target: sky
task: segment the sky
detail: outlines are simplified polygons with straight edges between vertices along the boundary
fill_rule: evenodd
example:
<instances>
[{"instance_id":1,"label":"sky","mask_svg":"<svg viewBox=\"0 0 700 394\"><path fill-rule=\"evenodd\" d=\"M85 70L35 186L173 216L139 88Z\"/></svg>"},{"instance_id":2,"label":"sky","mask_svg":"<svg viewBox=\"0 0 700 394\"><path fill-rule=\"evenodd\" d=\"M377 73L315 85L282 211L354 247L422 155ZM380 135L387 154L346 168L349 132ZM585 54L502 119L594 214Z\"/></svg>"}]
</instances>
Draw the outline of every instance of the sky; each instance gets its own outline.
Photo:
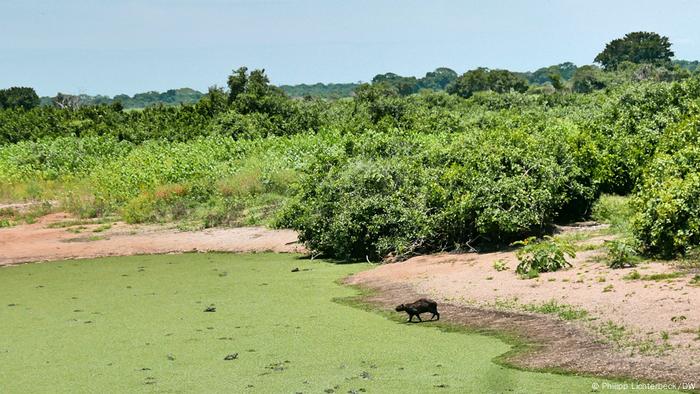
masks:
<instances>
[{"instance_id":1,"label":"sky","mask_svg":"<svg viewBox=\"0 0 700 394\"><path fill-rule=\"evenodd\" d=\"M77 94L132 94L145 91L189 87L204 91L211 85L225 85L227 75L240 66L264 68L274 84L285 84L369 81L375 75L383 72L420 76L438 67L447 66L460 73L480 66L524 71L568 61L578 64L590 64L606 43L631 31L652 31L670 37L677 59L700 60L700 38L697 27L700 1L692 0L481 0L132 0L0 0L0 88L12 86L32 86L41 95L54 95L58 92Z\"/></svg>"}]
</instances>

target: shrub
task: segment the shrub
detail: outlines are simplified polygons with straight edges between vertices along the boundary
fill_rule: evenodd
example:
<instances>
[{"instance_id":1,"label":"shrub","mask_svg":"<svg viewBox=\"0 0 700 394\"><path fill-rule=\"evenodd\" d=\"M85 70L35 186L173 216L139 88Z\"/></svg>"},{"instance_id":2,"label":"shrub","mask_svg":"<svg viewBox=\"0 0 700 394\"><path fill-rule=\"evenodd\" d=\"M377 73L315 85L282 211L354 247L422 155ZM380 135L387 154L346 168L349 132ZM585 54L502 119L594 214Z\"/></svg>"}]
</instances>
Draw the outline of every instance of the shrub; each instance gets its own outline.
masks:
<instances>
[{"instance_id":1,"label":"shrub","mask_svg":"<svg viewBox=\"0 0 700 394\"><path fill-rule=\"evenodd\" d=\"M302 181L300 193L286 209L277 225L286 225L299 230L301 241L306 242L312 251L343 259L380 259L391 253L401 256L408 255L421 249L429 231L423 170L420 166L399 160L352 160L341 166L327 166L333 158L327 158L315 167L315 171Z\"/></svg>"},{"instance_id":2,"label":"shrub","mask_svg":"<svg viewBox=\"0 0 700 394\"><path fill-rule=\"evenodd\" d=\"M504 260L500 259L494 262L493 266L496 271L503 271L508 270L508 266L506 262Z\"/></svg>"},{"instance_id":3,"label":"shrub","mask_svg":"<svg viewBox=\"0 0 700 394\"><path fill-rule=\"evenodd\" d=\"M533 271L537 273L546 272L553 272L563 268L571 267L572 265L566 260L566 256L573 258L576 256L574 247L571 243L553 238L549 236L545 236L543 240L538 240L534 237L530 237L522 241L517 241L512 244L518 246L523 246L516 254L520 262L516 269L517 274L528 275Z\"/></svg>"},{"instance_id":4,"label":"shrub","mask_svg":"<svg viewBox=\"0 0 700 394\"><path fill-rule=\"evenodd\" d=\"M635 195L633 202L637 212L633 219L632 226L634 235L640 241L643 251L668 258L685 253L688 249L700 244L700 171L700 116L696 116L680 123L668 131L659 146L653 160L645 172L639 190Z\"/></svg>"},{"instance_id":5,"label":"shrub","mask_svg":"<svg viewBox=\"0 0 700 394\"><path fill-rule=\"evenodd\" d=\"M628 241L610 240L612 241L605 241L608 257L608 264L610 268L616 269L636 266L634 259L637 253L635 247Z\"/></svg>"},{"instance_id":6,"label":"shrub","mask_svg":"<svg viewBox=\"0 0 700 394\"><path fill-rule=\"evenodd\" d=\"M630 197L603 194L598 200L593 204L591 218L600 223L610 224L612 228L619 232L627 232L630 221L634 214L634 211L630 203Z\"/></svg>"}]
</instances>

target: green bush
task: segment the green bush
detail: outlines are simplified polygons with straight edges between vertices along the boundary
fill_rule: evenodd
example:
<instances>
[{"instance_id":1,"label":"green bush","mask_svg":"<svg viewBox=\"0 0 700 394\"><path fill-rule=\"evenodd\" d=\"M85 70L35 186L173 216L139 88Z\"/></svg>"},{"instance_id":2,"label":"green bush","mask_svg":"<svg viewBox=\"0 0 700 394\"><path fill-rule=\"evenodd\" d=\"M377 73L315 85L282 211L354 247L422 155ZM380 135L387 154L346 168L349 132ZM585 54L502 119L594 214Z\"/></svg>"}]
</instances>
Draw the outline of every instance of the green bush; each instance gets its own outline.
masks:
<instances>
[{"instance_id":1,"label":"green bush","mask_svg":"<svg viewBox=\"0 0 700 394\"><path fill-rule=\"evenodd\" d=\"M684 254L689 248L700 244L700 116L694 116L669 129L661 140L654 157L644 174L639 190L635 195L633 202L637 212L632 223L633 233L640 242L643 250L648 253L668 257Z\"/></svg>"},{"instance_id":2,"label":"green bush","mask_svg":"<svg viewBox=\"0 0 700 394\"><path fill-rule=\"evenodd\" d=\"M516 268L516 272L521 275L529 276L533 273L552 272L572 266L566 259L566 257L575 258L575 250L572 244L566 241L556 239L546 235L541 241L534 237L530 237L524 240L514 242L513 245L518 246L522 246L516 253L520 262Z\"/></svg>"},{"instance_id":3,"label":"green bush","mask_svg":"<svg viewBox=\"0 0 700 394\"><path fill-rule=\"evenodd\" d=\"M298 229L301 241L306 243L311 250L330 256L345 259L359 258L377 260L391 253L401 256L423 250L428 236L430 218L427 214L425 178L422 167L407 161L379 160L349 160L342 166L336 166L319 164L302 182L301 189L294 202L288 205L278 224Z\"/></svg>"},{"instance_id":4,"label":"green bush","mask_svg":"<svg viewBox=\"0 0 700 394\"><path fill-rule=\"evenodd\" d=\"M578 164L574 145L569 143L579 132L576 127L566 122L547 122L542 114L535 116L521 116L506 112L491 121L487 128L472 130L468 133L444 133L422 134L407 132L367 133L346 137L339 145L343 147L318 156L306 169L293 204L286 209L278 225L291 227L300 231L302 240L314 251L345 259L381 258L388 255L401 257L420 252L458 248L462 245L503 244L529 234L542 232L558 217L577 214L592 202L595 193Z\"/></svg>"},{"instance_id":5,"label":"green bush","mask_svg":"<svg viewBox=\"0 0 700 394\"><path fill-rule=\"evenodd\" d=\"M620 232L627 232L629 224L634 214L634 211L629 197L604 194L600 196L598 200L593 204L591 218L600 223L610 224L612 228Z\"/></svg>"},{"instance_id":6,"label":"green bush","mask_svg":"<svg viewBox=\"0 0 700 394\"><path fill-rule=\"evenodd\" d=\"M636 247L628 241L612 240L610 241L605 241L605 245L607 250L608 262L609 267L615 269L631 267L636 266L635 258L637 254Z\"/></svg>"}]
</instances>

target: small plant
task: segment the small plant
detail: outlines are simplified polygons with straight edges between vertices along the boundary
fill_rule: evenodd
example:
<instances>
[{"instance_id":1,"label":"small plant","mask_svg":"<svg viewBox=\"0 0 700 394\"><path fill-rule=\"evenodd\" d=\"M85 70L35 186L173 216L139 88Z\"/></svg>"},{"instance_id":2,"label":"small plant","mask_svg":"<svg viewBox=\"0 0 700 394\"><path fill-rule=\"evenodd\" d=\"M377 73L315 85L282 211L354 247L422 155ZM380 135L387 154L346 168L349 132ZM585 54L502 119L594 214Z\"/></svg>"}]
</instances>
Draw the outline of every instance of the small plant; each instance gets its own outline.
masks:
<instances>
[{"instance_id":1,"label":"small plant","mask_svg":"<svg viewBox=\"0 0 700 394\"><path fill-rule=\"evenodd\" d=\"M523 306L524 310L531 312L546 314L554 314L564 320L575 320L582 319L588 316L588 312L585 310L577 308L571 305L557 303L557 300L551 300L541 304L528 304Z\"/></svg>"},{"instance_id":2,"label":"small plant","mask_svg":"<svg viewBox=\"0 0 700 394\"><path fill-rule=\"evenodd\" d=\"M503 271L508 270L508 266L506 262L504 260L500 259L494 262L493 266L496 271Z\"/></svg>"},{"instance_id":3,"label":"small plant","mask_svg":"<svg viewBox=\"0 0 700 394\"><path fill-rule=\"evenodd\" d=\"M662 330L661 335L662 340L667 341L668 341L670 336L669 337L669 333L667 331L663 331Z\"/></svg>"},{"instance_id":4,"label":"small plant","mask_svg":"<svg viewBox=\"0 0 700 394\"><path fill-rule=\"evenodd\" d=\"M600 327L599 329L602 334L614 342L619 343L625 336L625 326L615 324L614 322L609 320Z\"/></svg>"},{"instance_id":5,"label":"small plant","mask_svg":"<svg viewBox=\"0 0 700 394\"><path fill-rule=\"evenodd\" d=\"M700 274L696 274L690 281L689 284L695 286L696 286L700 285Z\"/></svg>"},{"instance_id":6,"label":"small plant","mask_svg":"<svg viewBox=\"0 0 700 394\"><path fill-rule=\"evenodd\" d=\"M612 292L614 288L613 285L610 285L606 286L603 290L603 292Z\"/></svg>"},{"instance_id":7,"label":"small plant","mask_svg":"<svg viewBox=\"0 0 700 394\"><path fill-rule=\"evenodd\" d=\"M570 242L556 239L546 235L543 240L538 241L535 237L530 237L522 241L515 242L511 245L518 245L523 246L516 254L520 262L515 270L518 274L532 278L534 274L538 274L542 272L551 272L573 266L566 260L566 256L573 258L576 256L574 247Z\"/></svg>"},{"instance_id":8,"label":"small plant","mask_svg":"<svg viewBox=\"0 0 700 394\"><path fill-rule=\"evenodd\" d=\"M641 279L642 276L641 275L637 270L633 270L628 274L624 276L623 275L623 279L628 280L637 280Z\"/></svg>"},{"instance_id":9,"label":"small plant","mask_svg":"<svg viewBox=\"0 0 700 394\"><path fill-rule=\"evenodd\" d=\"M109 224L104 224L92 230L95 233L97 233L105 231L111 229L112 225L108 223Z\"/></svg>"},{"instance_id":10,"label":"small plant","mask_svg":"<svg viewBox=\"0 0 700 394\"><path fill-rule=\"evenodd\" d=\"M608 264L610 268L616 269L636 266L636 262L634 260L637 254L636 248L631 243L624 241L613 240L611 241L605 241L608 257Z\"/></svg>"}]
</instances>

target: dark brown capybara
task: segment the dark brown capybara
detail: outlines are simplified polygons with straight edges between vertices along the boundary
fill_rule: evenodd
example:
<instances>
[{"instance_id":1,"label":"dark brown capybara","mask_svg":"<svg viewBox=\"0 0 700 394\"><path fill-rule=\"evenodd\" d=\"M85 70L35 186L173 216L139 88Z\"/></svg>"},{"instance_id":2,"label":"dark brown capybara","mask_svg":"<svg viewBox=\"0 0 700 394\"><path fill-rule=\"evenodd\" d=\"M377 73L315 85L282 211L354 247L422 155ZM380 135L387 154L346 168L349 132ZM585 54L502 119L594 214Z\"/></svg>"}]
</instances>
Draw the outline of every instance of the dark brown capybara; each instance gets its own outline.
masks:
<instances>
[{"instance_id":1,"label":"dark brown capybara","mask_svg":"<svg viewBox=\"0 0 700 394\"><path fill-rule=\"evenodd\" d=\"M429 299L422 298L410 304L402 304L396 307L396 312L405 311L409 316L409 322L411 322L414 316L417 316L419 322L422 322L420 314L428 312L432 313L431 320L436 317L439 321L440 315L437 309L437 303Z\"/></svg>"}]
</instances>

